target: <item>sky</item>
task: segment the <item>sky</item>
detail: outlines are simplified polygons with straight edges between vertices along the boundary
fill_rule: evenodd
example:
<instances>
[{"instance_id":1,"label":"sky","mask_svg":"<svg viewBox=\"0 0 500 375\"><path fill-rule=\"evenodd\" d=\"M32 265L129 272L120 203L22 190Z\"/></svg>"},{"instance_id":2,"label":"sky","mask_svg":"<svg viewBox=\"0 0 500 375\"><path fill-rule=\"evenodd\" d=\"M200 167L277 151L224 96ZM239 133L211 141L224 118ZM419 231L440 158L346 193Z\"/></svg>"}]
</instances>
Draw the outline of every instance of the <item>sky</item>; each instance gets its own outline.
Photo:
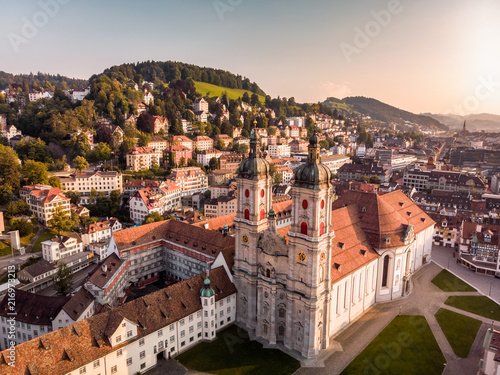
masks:
<instances>
[{"instance_id":1,"label":"sky","mask_svg":"<svg viewBox=\"0 0 500 375\"><path fill-rule=\"evenodd\" d=\"M500 3L496 0L388 0L308 0L147 0L139 1L119 0L28 0L12 1L0 0L0 70L10 73L44 72L86 79L113 65L150 60L162 61L170 60L223 69L248 77L273 97L293 97L299 102L319 102L329 97L366 96L415 113L487 113L500 114Z\"/></svg>"}]
</instances>

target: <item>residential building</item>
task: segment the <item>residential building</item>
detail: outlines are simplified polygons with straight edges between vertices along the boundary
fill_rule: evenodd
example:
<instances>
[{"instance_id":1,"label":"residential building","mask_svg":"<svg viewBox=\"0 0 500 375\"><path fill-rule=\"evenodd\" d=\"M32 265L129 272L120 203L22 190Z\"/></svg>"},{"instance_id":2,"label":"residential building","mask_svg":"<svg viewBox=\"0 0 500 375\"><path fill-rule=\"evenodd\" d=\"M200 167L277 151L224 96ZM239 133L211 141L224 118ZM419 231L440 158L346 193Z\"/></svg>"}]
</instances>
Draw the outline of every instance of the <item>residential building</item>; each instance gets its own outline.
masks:
<instances>
[{"instance_id":1,"label":"residential building","mask_svg":"<svg viewBox=\"0 0 500 375\"><path fill-rule=\"evenodd\" d=\"M226 134L219 134L214 137L214 143L217 144L220 139L224 144L224 148L226 148L233 142L233 138L232 138Z\"/></svg>"},{"instance_id":2,"label":"residential building","mask_svg":"<svg viewBox=\"0 0 500 375\"><path fill-rule=\"evenodd\" d=\"M110 227L106 224L102 222L98 222L96 223L90 224L84 227L81 231L81 238L84 246L88 246L93 243L102 242L112 236L112 231Z\"/></svg>"},{"instance_id":3,"label":"residential building","mask_svg":"<svg viewBox=\"0 0 500 375\"><path fill-rule=\"evenodd\" d=\"M166 186L164 181L152 180L133 180L126 182L126 183L124 187L124 194L128 196L134 195L133 194L137 191L146 188L157 188L164 187Z\"/></svg>"},{"instance_id":4,"label":"residential building","mask_svg":"<svg viewBox=\"0 0 500 375\"><path fill-rule=\"evenodd\" d=\"M217 185L210 184L210 193L211 191L210 197L213 199L218 199L216 198L227 196L234 195L235 191L235 190L233 186ZM210 181L210 176L209 179Z\"/></svg>"},{"instance_id":5,"label":"residential building","mask_svg":"<svg viewBox=\"0 0 500 375\"><path fill-rule=\"evenodd\" d=\"M232 196L221 196L217 198L213 198L204 203L205 216L208 218L212 218L232 214L236 212L236 197Z\"/></svg>"},{"instance_id":6,"label":"residential building","mask_svg":"<svg viewBox=\"0 0 500 375\"><path fill-rule=\"evenodd\" d=\"M168 181L177 185L182 189L182 196L193 194L197 192L205 192L208 188L208 179L205 173L198 167L187 167L185 168L176 168L172 169L171 174L167 178Z\"/></svg>"},{"instance_id":7,"label":"residential building","mask_svg":"<svg viewBox=\"0 0 500 375\"><path fill-rule=\"evenodd\" d=\"M126 154L127 169L134 171L139 171L144 170L151 169L153 165L160 165L160 161L162 156L162 152L156 151L149 147L135 147Z\"/></svg>"},{"instance_id":8,"label":"residential building","mask_svg":"<svg viewBox=\"0 0 500 375\"><path fill-rule=\"evenodd\" d=\"M11 138L13 138L17 136L22 136L22 132L12 125L1 125L1 137L5 137L9 142Z\"/></svg>"},{"instance_id":9,"label":"residential building","mask_svg":"<svg viewBox=\"0 0 500 375\"><path fill-rule=\"evenodd\" d=\"M169 128L169 122L167 118L160 116L154 116L154 133L156 134L162 131L165 133L167 133Z\"/></svg>"},{"instance_id":10,"label":"residential building","mask_svg":"<svg viewBox=\"0 0 500 375\"><path fill-rule=\"evenodd\" d=\"M211 149L200 151L197 155L197 162L202 164L204 166L208 166L211 159L214 158L218 159L223 155L222 151L213 148Z\"/></svg>"},{"instance_id":11,"label":"residential building","mask_svg":"<svg viewBox=\"0 0 500 375\"><path fill-rule=\"evenodd\" d=\"M194 149L196 149L199 151L208 150L213 148L214 147L214 143L213 139L207 136L198 136L192 139Z\"/></svg>"},{"instance_id":12,"label":"residential building","mask_svg":"<svg viewBox=\"0 0 500 375\"><path fill-rule=\"evenodd\" d=\"M69 233L71 234L65 235L59 234L54 236L51 240L43 241L42 244L42 254L44 259L50 262L56 262L67 257L77 254L83 251L83 244L82 240L78 234L74 233Z\"/></svg>"},{"instance_id":13,"label":"residential building","mask_svg":"<svg viewBox=\"0 0 500 375\"><path fill-rule=\"evenodd\" d=\"M209 113L209 110L208 101L203 98L197 98L193 103L193 108L194 112L200 112Z\"/></svg>"},{"instance_id":14,"label":"residential building","mask_svg":"<svg viewBox=\"0 0 500 375\"><path fill-rule=\"evenodd\" d=\"M185 119L181 119L181 123L184 133L191 134L192 132L192 122Z\"/></svg>"},{"instance_id":15,"label":"residential building","mask_svg":"<svg viewBox=\"0 0 500 375\"><path fill-rule=\"evenodd\" d=\"M192 150L193 150L193 141L187 137L182 135L180 136L174 136L173 138L173 142L177 142L181 145Z\"/></svg>"},{"instance_id":16,"label":"residential building","mask_svg":"<svg viewBox=\"0 0 500 375\"><path fill-rule=\"evenodd\" d=\"M281 166L277 166L277 174L280 174L282 177L282 184L284 185L288 185L291 181L293 178L293 171L287 166L283 166L285 165Z\"/></svg>"},{"instance_id":17,"label":"residential building","mask_svg":"<svg viewBox=\"0 0 500 375\"><path fill-rule=\"evenodd\" d=\"M63 191L75 191L80 193L80 203L86 204L90 203L90 194L93 189L98 192L102 192L109 196L113 190L118 190L122 195L123 191L123 178L121 173L114 171L103 172L98 171L96 172L90 172L73 174L69 177L61 177L60 180Z\"/></svg>"},{"instance_id":18,"label":"residential building","mask_svg":"<svg viewBox=\"0 0 500 375\"><path fill-rule=\"evenodd\" d=\"M28 185L20 188L20 197L26 201L32 214L36 216L38 221L44 225L48 225L49 221L51 220L56 207L61 207L63 211L70 215L70 198L65 197L59 188L54 188L48 185Z\"/></svg>"},{"instance_id":19,"label":"residential building","mask_svg":"<svg viewBox=\"0 0 500 375\"><path fill-rule=\"evenodd\" d=\"M192 150L184 145L172 145L165 151L169 154L164 156L165 161L165 165L167 161L172 165L176 166L180 166L183 158L184 165L186 165L188 160L192 158Z\"/></svg>"},{"instance_id":20,"label":"residential building","mask_svg":"<svg viewBox=\"0 0 500 375\"><path fill-rule=\"evenodd\" d=\"M217 185L221 185L228 184L233 178L234 180L234 173L230 171L232 170L226 169L222 169L218 170L214 170L209 172L208 175L208 182L210 186Z\"/></svg>"},{"instance_id":21,"label":"residential building","mask_svg":"<svg viewBox=\"0 0 500 375\"><path fill-rule=\"evenodd\" d=\"M162 215L166 212L181 206L182 189L177 185L173 183L165 183L165 187L155 188L147 188L139 190L132 195L129 201L131 219L136 223L142 222L146 216L156 212Z\"/></svg>"},{"instance_id":22,"label":"residential building","mask_svg":"<svg viewBox=\"0 0 500 375\"><path fill-rule=\"evenodd\" d=\"M167 141L162 137L157 135L153 135L147 146L148 147L152 148L153 150L162 152L167 149Z\"/></svg>"},{"instance_id":23,"label":"residential building","mask_svg":"<svg viewBox=\"0 0 500 375\"><path fill-rule=\"evenodd\" d=\"M479 361L479 368L478 375L496 375L500 373L500 332L496 330L493 327L489 327L486 332L483 343L484 352L482 360Z\"/></svg>"},{"instance_id":24,"label":"residential building","mask_svg":"<svg viewBox=\"0 0 500 375\"><path fill-rule=\"evenodd\" d=\"M321 162L329 168L332 174L337 174L339 169L345 164L351 164L352 160L348 156L342 155L329 155L331 156L327 156L321 157Z\"/></svg>"},{"instance_id":25,"label":"residential building","mask_svg":"<svg viewBox=\"0 0 500 375\"><path fill-rule=\"evenodd\" d=\"M146 89L143 90L144 98L144 103L147 105L154 104L154 96Z\"/></svg>"},{"instance_id":26,"label":"residential building","mask_svg":"<svg viewBox=\"0 0 500 375\"><path fill-rule=\"evenodd\" d=\"M375 163L368 163L366 164L345 164L341 166L338 170L338 177L341 181L345 181L356 180L366 176L366 177L377 176L381 182L389 182L391 174L385 167L380 166Z\"/></svg>"},{"instance_id":27,"label":"residential building","mask_svg":"<svg viewBox=\"0 0 500 375\"><path fill-rule=\"evenodd\" d=\"M243 156L235 154L231 154L227 155L223 155L219 158L220 168L222 170L226 170L226 169L232 172L233 173L235 173L240 164L243 159Z\"/></svg>"},{"instance_id":28,"label":"residential building","mask_svg":"<svg viewBox=\"0 0 500 375\"><path fill-rule=\"evenodd\" d=\"M43 280L43 279L48 277L53 276L57 273L57 268L53 264L48 261L44 259L39 259L36 263L26 267L21 270L17 273L17 278L23 282L32 283Z\"/></svg>"},{"instance_id":29,"label":"residential building","mask_svg":"<svg viewBox=\"0 0 500 375\"><path fill-rule=\"evenodd\" d=\"M279 144L273 145L275 144L271 144L269 145L268 146L268 152L271 158L276 158L290 157L291 152L291 148L290 145L286 144Z\"/></svg>"}]
</instances>

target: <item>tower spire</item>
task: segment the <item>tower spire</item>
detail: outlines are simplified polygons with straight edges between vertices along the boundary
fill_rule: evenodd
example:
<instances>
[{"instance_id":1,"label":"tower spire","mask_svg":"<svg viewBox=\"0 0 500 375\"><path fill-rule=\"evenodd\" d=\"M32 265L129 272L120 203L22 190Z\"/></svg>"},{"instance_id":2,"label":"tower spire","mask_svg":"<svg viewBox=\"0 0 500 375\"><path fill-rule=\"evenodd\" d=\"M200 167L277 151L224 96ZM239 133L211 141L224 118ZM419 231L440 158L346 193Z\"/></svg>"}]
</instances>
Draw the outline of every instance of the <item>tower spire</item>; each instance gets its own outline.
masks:
<instances>
[{"instance_id":1,"label":"tower spire","mask_svg":"<svg viewBox=\"0 0 500 375\"><path fill-rule=\"evenodd\" d=\"M249 157L260 157L260 151L258 154L257 150L258 142L256 128L257 121L255 119L253 122L254 125L250 137L250 150Z\"/></svg>"}]
</instances>

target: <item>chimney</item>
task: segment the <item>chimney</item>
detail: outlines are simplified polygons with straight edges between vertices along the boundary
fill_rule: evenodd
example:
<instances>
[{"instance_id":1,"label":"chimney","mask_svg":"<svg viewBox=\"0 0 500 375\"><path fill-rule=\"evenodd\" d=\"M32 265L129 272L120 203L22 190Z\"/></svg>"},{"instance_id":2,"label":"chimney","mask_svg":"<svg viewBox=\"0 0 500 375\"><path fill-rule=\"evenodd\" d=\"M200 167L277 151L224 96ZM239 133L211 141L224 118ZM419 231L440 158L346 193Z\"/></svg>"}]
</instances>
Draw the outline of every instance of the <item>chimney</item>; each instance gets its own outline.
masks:
<instances>
[{"instance_id":1,"label":"chimney","mask_svg":"<svg viewBox=\"0 0 500 375\"><path fill-rule=\"evenodd\" d=\"M477 224L476 227L476 231L477 233L481 233L482 229L482 225L481 224Z\"/></svg>"},{"instance_id":2,"label":"chimney","mask_svg":"<svg viewBox=\"0 0 500 375\"><path fill-rule=\"evenodd\" d=\"M105 263L102 267L102 271L105 272L107 272L107 266Z\"/></svg>"}]
</instances>

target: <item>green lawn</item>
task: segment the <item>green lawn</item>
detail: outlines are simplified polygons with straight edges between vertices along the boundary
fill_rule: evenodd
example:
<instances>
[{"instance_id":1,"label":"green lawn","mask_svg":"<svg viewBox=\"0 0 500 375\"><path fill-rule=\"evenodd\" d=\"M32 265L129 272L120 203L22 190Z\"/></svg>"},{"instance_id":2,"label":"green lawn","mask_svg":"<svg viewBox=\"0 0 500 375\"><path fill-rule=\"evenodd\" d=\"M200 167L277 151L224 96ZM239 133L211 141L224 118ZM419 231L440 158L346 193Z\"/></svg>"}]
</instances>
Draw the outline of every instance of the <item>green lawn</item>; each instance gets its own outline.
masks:
<instances>
[{"instance_id":1,"label":"green lawn","mask_svg":"<svg viewBox=\"0 0 500 375\"><path fill-rule=\"evenodd\" d=\"M440 308L435 315L435 316L448 341L456 355L457 355L463 358L467 358L470 349L477 335L477 333L482 323L481 321L454 312L446 309Z\"/></svg>"},{"instance_id":2,"label":"green lawn","mask_svg":"<svg viewBox=\"0 0 500 375\"><path fill-rule=\"evenodd\" d=\"M462 310L466 311L491 319L499 321L500 319L500 306L487 297L485 296L449 296L445 302L446 305L452 306Z\"/></svg>"},{"instance_id":3,"label":"green lawn","mask_svg":"<svg viewBox=\"0 0 500 375\"><path fill-rule=\"evenodd\" d=\"M372 374L397 375L403 374L408 375L414 374L439 375L443 373L445 359L424 316L397 316L349 365L341 374L346 375Z\"/></svg>"},{"instance_id":4,"label":"green lawn","mask_svg":"<svg viewBox=\"0 0 500 375\"><path fill-rule=\"evenodd\" d=\"M42 250L42 242L49 240L55 235L57 234L57 230L47 229L45 229L38 238L33 247L32 252L31 250L32 253L41 252Z\"/></svg>"},{"instance_id":5,"label":"green lawn","mask_svg":"<svg viewBox=\"0 0 500 375\"><path fill-rule=\"evenodd\" d=\"M447 270L442 270L431 282L442 290L446 292L473 292L477 291L477 290L465 282L455 276Z\"/></svg>"},{"instance_id":6,"label":"green lawn","mask_svg":"<svg viewBox=\"0 0 500 375\"><path fill-rule=\"evenodd\" d=\"M247 332L235 326L232 326L226 330L217 334L218 338L213 343L201 343L176 357L177 360L190 370L222 375L278 375L293 374L300 366L300 362L277 349L263 349L263 345L255 341L250 341Z\"/></svg>"},{"instance_id":7,"label":"green lawn","mask_svg":"<svg viewBox=\"0 0 500 375\"><path fill-rule=\"evenodd\" d=\"M206 96L208 92L210 97L218 96L222 96L224 92L227 92L227 98L235 100L243 96L246 91L250 97L253 93L251 91L240 89L236 89L228 88L207 83L203 82L195 81L196 91L203 96ZM263 104L266 97L259 95L259 99Z\"/></svg>"}]
</instances>

